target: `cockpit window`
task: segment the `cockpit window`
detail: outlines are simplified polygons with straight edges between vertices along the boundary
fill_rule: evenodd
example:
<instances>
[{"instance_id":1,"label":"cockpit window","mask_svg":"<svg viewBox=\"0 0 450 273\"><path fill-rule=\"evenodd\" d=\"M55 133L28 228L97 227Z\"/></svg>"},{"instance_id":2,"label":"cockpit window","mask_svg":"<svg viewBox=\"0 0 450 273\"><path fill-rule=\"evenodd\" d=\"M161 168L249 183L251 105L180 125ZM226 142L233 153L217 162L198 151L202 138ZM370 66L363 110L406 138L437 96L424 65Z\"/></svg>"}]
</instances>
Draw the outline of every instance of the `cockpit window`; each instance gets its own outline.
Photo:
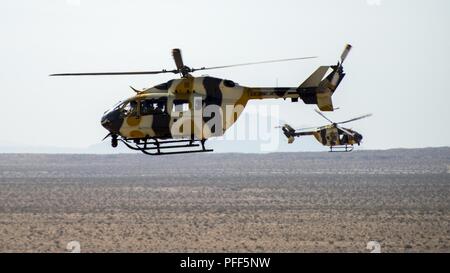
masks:
<instances>
[{"instance_id":1,"label":"cockpit window","mask_svg":"<svg viewBox=\"0 0 450 273\"><path fill-rule=\"evenodd\" d=\"M135 101L130 101L125 103L121 106L119 106L121 113L125 116L129 116L138 114L137 113L137 102Z\"/></svg>"}]
</instances>

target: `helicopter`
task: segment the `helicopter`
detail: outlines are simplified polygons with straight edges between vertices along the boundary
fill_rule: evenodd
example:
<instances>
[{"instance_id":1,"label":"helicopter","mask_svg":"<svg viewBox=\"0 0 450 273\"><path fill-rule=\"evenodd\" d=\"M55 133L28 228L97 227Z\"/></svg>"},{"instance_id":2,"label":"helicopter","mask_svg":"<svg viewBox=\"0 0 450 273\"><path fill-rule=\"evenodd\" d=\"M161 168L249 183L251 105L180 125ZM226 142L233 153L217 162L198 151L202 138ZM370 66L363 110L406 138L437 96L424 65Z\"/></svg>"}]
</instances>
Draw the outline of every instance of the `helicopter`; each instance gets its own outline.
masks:
<instances>
[{"instance_id":1,"label":"helicopter","mask_svg":"<svg viewBox=\"0 0 450 273\"><path fill-rule=\"evenodd\" d=\"M330 152L349 152L353 151L353 145L356 144L359 146L364 136L353 130L346 128L340 126L340 124L344 124L372 116L372 114L367 114L359 117L344 121L340 122L334 122L328 118L322 113L315 109L316 112L332 124L319 127L304 128L296 130L287 124L281 127L284 134L288 139L288 143L291 144L293 143L296 137L311 135L313 135L322 145L330 147Z\"/></svg>"},{"instance_id":2,"label":"helicopter","mask_svg":"<svg viewBox=\"0 0 450 273\"><path fill-rule=\"evenodd\" d=\"M150 75L166 73L180 74L180 78L170 80L152 87L141 90L130 87L136 94L118 103L110 109L105 111L101 119L101 125L110 132L103 139L111 138L111 144L114 148L118 146L119 141L132 150L140 151L148 155L158 155L209 152L214 150L205 148L205 143L209 138L223 135L237 120L243 111L248 101L258 99L289 99L293 102L298 102L300 98L305 104L315 104L323 111L333 111L332 96L344 77L343 63L351 49L352 45L346 45L340 59L336 65L321 66L297 87L250 87L242 86L230 80L207 76L195 77L191 73L208 70L250 65L310 59L315 57L305 57L264 61L211 67L191 68L184 64L180 48L172 49L172 56L177 68L170 70L123 72L60 73L49 76L104 76L127 75Z\"/></svg>"}]
</instances>

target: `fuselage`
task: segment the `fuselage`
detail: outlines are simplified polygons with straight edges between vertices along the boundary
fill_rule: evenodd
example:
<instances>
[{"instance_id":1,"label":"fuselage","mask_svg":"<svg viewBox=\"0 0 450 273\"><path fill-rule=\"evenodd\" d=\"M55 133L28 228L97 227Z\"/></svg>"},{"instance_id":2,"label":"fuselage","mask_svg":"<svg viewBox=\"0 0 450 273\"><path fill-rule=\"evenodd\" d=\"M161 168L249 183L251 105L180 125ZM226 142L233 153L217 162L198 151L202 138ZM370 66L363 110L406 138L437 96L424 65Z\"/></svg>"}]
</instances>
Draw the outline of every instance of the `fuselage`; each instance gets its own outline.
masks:
<instances>
[{"instance_id":1,"label":"fuselage","mask_svg":"<svg viewBox=\"0 0 450 273\"><path fill-rule=\"evenodd\" d=\"M347 134L343 131L331 125L327 125L312 133L317 140L324 145L332 147L333 146L350 145L359 144L363 137L358 133L352 130L344 128L344 129L353 134L353 136Z\"/></svg>"},{"instance_id":2,"label":"fuselage","mask_svg":"<svg viewBox=\"0 0 450 273\"><path fill-rule=\"evenodd\" d=\"M241 86L233 81L210 77L186 77L188 78L175 79L144 90L136 95L123 101L112 109L106 112L102 119L102 125L112 133L129 139L154 138L164 139L173 138L186 138L207 139L213 136L222 136L236 121L242 113L249 100L254 99L279 98L290 98L297 101L299 97L298 89L294 88L254 88Z\"/></svg>"}]
</instances>

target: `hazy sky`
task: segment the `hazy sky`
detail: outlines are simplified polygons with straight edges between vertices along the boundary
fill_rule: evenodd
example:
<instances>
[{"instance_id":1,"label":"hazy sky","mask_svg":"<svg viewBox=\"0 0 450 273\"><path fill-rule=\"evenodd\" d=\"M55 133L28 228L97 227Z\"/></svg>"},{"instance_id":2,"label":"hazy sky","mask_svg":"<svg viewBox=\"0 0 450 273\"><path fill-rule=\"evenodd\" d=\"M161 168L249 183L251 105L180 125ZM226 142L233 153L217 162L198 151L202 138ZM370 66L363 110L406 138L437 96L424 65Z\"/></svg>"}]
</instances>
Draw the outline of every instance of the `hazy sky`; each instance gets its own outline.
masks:
<instances>
[{"instance_id":1,"label":"hazy sky","mask_svg":"<svg viewBox=\"0 0 450 273\"><path fill-rule=\"evenodd\" d=\"M98 142L108 132L99 124L102 113L118 101L134 94L127 85L139 88L152 86L170 79L175 75L142 76L51 78L47 74L59 72L172 69L171 48L178 47L182 49L185 63L193 67L228 64L269 59L316 55L321 58L306 61L210 71L208 75L231 79L243 85L264 86L297 86L319 65L335 64L345 44L350 42L354 47L346 62L345 69L348 74L334 96L334 104L342 109L328 116L340 120L366 113L374 113L373 117L350 125L365 136L364 149L403 147L450 146L450 93L448 79L450 60L450 0L420 1L383 0L245 1L241 0L211 1L147 1L43 0L39 1L7 0L2 2L0 13L0 103L1 125L0 144L50 145L72 147L85 147ZM251 103L280 104L280 117L295 126L326 124L314 111L314 107L280 100Z\"/></svg>"}]
</instances>

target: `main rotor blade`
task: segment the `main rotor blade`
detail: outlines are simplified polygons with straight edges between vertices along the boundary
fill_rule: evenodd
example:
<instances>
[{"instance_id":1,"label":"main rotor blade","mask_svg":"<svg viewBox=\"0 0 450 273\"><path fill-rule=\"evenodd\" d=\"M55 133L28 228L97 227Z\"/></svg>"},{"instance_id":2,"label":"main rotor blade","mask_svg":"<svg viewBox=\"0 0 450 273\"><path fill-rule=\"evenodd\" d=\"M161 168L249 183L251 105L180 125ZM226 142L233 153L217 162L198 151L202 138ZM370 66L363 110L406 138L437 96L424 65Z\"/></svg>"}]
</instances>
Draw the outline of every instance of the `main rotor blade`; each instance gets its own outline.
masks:
<instances>
[{"instance_id":1,"label":"main rotor blade","mask_svg":"<svg viewBox=\"0 0 450 273\"><path fill-rule=\"evenodd\" d=\"M315 126L317 127L313 127L301 128L296 129L296 131L301 131L314 130L312 129L316 130L320 127Z\"/></svg>"},{"instance_id":2,"label":"main rotor blade","mask_svg":"<svg viewBox=\"0 0 450 273\"><path fill-rule=\"evenodd\" d=\"M123 75L146 75L168 73L173 73L175 74L180 72L184 66L180 49L173 49L172 53L177 69L171 70L165 70L165 69L157 71L142 71L120 72L97 72L67 73L63 73L51 74L48 76L100 76ZM254 62L245 63L229 65L222 66L208 67L204 67L196 69L194 68L189 70L189 72L192 72L200 70L207 70L225 68L252 65L270 63L282 62L300 60L308 59L317 58L315 55L311 57L306 57L283 59L273 60Z\"/></svg>"},{"instance_id":3,"label":"main rotor blade","mask_svg":"<svg viewBox=\"0 0 450 273\"><path fill-rule=\"evenodd\" d=\"M283 124L285 125L282 125L274 127L275 128L279 129L285 127L289 129L290 128L295 131L301 131L312 130L312 129L316 130L321 127L314 126L316 127L312 127L302 128L295 129L289 125L287 124Z\"/></svg>"},{"instance_id":4,"label":"main rotor blade","mask_svg":"<svg viewBox=\"0 0 450 273\"><path fill-rule=\"evenodd\" d=\"M314 109L316 113L317 113L323 117L324 118L331 123L333 123L333 121L332 121L319 111L316 109Z\"/></svg>"},{"instance_id":5,"label":"main rotor blade","mask_svg":"<svg viewBox=\"0 0 450 273\"><path fill-rule=\"evenodd\" d=\"M65 73L51 74L48 76L98 76L119 75L147 75L151 74L172 73L178 73L178 70L161 70L159 71L144 71L124 72L98 72L78 73Z\"/></svg>"},{"instance_id":6,"label":"main rotor blade","mask_svg":"<svg viewBox=\"0 0 450 273\"><path fill-rule=\"evenodd\" d=\"M176 48L172 50L172 55L174 59L177 69L180 70L184 67L184 64L182 59L181 50L177 48Z\"/></svg>"},{"instance_id":7,"label":"main rotor blade","mask_svg":"<svg viewBox=\"0 0 450 273\"><path fill-rule=\"evenodd\" d=\"M372 116L372 114L368 114L355 118L345 121L341 122L336 123L338 124L343 124L351 122L365 118Z\"/></svg>"},{"instance_id":8,"label":"main rotor blade","mask_svg":"<svg viewBox=\"0 0 450 273\"><path fill-rule=\"evenodd\" d=\"M295 58L283 59L273 60L263 61L244 63L236 64L220 66L209 67L195 68L191 69L191 72L202 70L208 70L217 69L234 67L252 65L262 64L271 63L282 62L291 61L308 59L317 58L317 56L312 56L310 57L303 57Z\"/></svg>"}]
</instances>

